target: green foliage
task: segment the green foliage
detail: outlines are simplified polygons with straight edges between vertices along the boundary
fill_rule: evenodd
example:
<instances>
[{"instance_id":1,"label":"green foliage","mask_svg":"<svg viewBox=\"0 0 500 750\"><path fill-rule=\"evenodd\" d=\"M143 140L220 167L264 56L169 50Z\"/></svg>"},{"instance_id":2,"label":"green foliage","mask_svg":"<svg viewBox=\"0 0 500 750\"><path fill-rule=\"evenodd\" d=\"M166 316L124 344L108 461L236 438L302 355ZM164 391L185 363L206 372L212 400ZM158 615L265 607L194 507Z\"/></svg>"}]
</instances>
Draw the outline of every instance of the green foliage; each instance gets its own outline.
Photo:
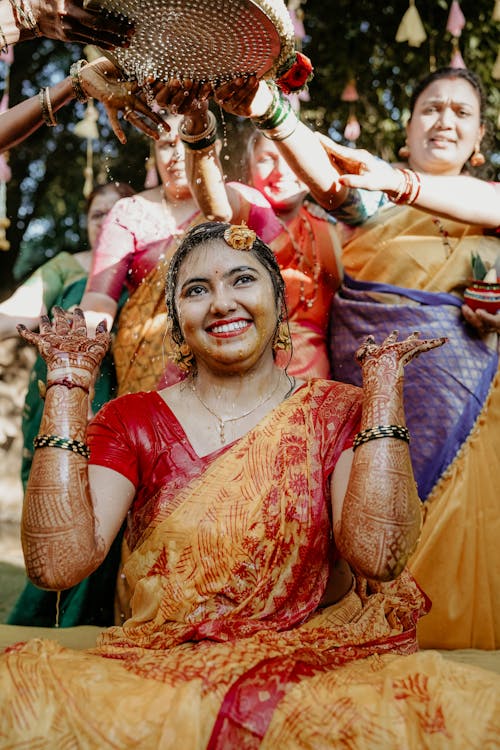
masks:
<instances>
[{"instance_id":1,"label":"green foliage","mask_svg":"<svg viewBox=\"0 0 500 750\"><path fill-rule=\"evenodd\" d=\"M445 30L449 9L447 0L417 0L416 4L427 33L427 39L418 49L395 41L396 31L408 5L408 0L395 0L385 6L372 0L306 0L302 6L307 37L303 48L315 65L315 76L309 87L309 101L302 102L301 115L312 126L342 141L346 122L351 109L361 123L361 135L356 145L367 148L388 160L393 160L404 141L404 126L411 89L417 80L428 73L431 67L449 64L452 50L450 34ZM13 176L8 185L8 215L12 222L7 234L12 250L0 254L0 296L6 296L20 279L49 257L63 249L82 249L86 242L83 217L85 202L82 194L87 143L73 134L74 125L84 114L84 105L72 103L57 112L58 127L50 129L43 127L10 152L10 160ZM485 154L490 157L488 176L497 177L500 163L500 145L497 125L500 112L499 84L492 79L492 71L500 44L500 25L492 20L494 0L461 0L460 4L467 21L460 40L460 49L466 64L482 77L487 94L490 141ZM81 46L36 40L16 46L10 81L10 106L65 76L72 62L83 56ZM127 146L120 146L101 110L99 121L100 140L93 143L95 182L99 184L111 179L129 181L136 190L142 189L149 146L144 136L125 124L128 140ZM224 116L223 166L229 178L239 178L242 173L242 147L248 126L235 118ZM340 100L345 84L354 78L360 99L353 104Z\"/></svg>"}]
</instances>

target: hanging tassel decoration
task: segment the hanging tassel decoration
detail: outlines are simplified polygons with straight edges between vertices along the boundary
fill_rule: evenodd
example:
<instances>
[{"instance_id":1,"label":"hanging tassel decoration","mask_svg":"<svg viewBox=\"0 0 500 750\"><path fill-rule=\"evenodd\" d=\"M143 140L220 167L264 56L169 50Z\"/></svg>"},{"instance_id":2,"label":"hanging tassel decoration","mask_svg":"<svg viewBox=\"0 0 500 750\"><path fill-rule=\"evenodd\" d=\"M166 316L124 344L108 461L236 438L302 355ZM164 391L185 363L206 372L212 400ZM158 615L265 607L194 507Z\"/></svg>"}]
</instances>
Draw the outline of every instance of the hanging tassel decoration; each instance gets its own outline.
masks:
<instances>
[{"instance_id":1,"label":"hanging tassel decoration","mask_svg":"<svg viewBox=\"0 0 500 750\"><path fill-rule=\"evenodd\" d=\"M500 49L499 51L493 68L492 75L493 79L498 80L500 79Z\"/></svg>"},{"instance_id":2,"label":"hanging tassel decoration","mask_svg":"<svg viewBox=\"0 0 500 750\"><path fill-rule=\"evenodd\" d=\"M500 22L500 0L496 0L493 12L492 19L492 20L496 22Z\"/></svg>"},{"instance_id":3,"label":"hanging tassel decoration","mask_svg":"<svg viewBox=\"0 0 500 750\"><path fill-rule=\"evenodd\" d=\"M459 68L465 69L466 65L461 54L458 42L458 39L452 39L452 53L450 61L450 68L461 69Z\"/></svg>"},{"instance_id":4,"label":"hanging tassel decoration","mask_svg":"<svg viewBox=\"0 0 500 750\"><path fill-rule=\"evenodd\" d=\"M349 141L354 142L358 139L361 133L361 128L359 123L353 110L351 110L344 131L344 138Z\"/></svg>"},{"instance_id":5,"label":"hanging tassel decoration","mask_svg":"<svg viewBox=\"0 0 500 750\"><path fill-rule=\"evenodd\" d=\"M413 47L419 47L427 37L423 24L415 4L415 0L410 0L410 4L401 21L396 34L395 38L397 42L406 42Z\"/></svg>"},{"instance_id":6,"label":"hanging tassel decoration","mask_svg":"<svg viewBox=\"0 0 500 750\"><path fill-rule=\"evenodd\" d=\"M460 37L462 31L465 25L465 19L458 0L452 0L446 26L446 30L454 37L456 38Z\"/></svg>"},{"instance_id":7,"label":"hanging tassel decoration","mask_svg":"<svg viewBox=\"0 0 500 750\"><path fill-rule=\"evenodd\" d=\"M465 25L466 21L465 17L462 11L458 0L452 0L446 26L446 30L451 34L452 53L450 61L450 67L458 69L459 68L465 68L466 66L460 51L459 44L459 38Z\"/></svg>"},{"instance_id":8,"label":"hanging tassel decoration","mask_svg":"<svg viewBox=\"0 0 500 750\"><path fill-rule=\"evenodd\" d=\"M86 165L84 169L84 179L83 194L85 198L89 197L94 188L93 159L93 140L99 139L99 134L97 126L98 114L97 110L92 99L88 99L84 116L74 127L74 132L78 137L86 139Z\"/></svg>"},{"instance_id":9,"label":"hanging tassel decoration","mask_svg":"<svg viewBox=\"0 0 500 750\"><path fill-rule=\"evenodd\" d=\"M346 85L341 95L341 101L353 102L358 100L359 96L356 87L355 80L351 79Z\"/></svg>"}]
</instances>

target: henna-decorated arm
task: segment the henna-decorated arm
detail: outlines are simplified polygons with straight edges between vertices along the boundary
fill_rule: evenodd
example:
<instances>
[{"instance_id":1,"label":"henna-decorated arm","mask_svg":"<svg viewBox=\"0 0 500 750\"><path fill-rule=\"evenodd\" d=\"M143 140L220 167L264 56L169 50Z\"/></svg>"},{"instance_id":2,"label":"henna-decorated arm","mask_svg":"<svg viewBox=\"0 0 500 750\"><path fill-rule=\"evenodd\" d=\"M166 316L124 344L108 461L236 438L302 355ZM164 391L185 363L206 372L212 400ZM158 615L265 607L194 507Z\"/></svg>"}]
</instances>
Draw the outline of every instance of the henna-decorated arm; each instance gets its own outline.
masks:
<instances>
[{"instance_id":1,"label":"henna-decorated arm","mask_svg":"<svg viewBox=\"0 0 500 750\"><path fill-rule=\"evenodd\" d=\"M58 590L69 588L90 574L102 562L125 515L134 490L130 481L113 471L95 466L97 480L90 482L86 456L60 447L38 447L35 452L23 507L21 534L27 573L32 582L43 588ZM78 308L71 314L55 307L53 326L45 315L41 320L40 333L34 333L19 325L19 333L26 341L35 344L46 361L48 369L44 411L39 434L85 443L88 409L99 365L109 346L110 337L104 326L98 327L95 338L88 339L83 312Z\"/></svg>"},{"instance_id":2,"label":"henna-decorated arm","mask_svg":"<svg viewBox=\"0 0 500 750\"><path fill-rule=\"evenodd\" d=\"M382 437L363 443L356 448L343 502L339 500L338 481L332 483L332 496L334 512L334 535L339 551L352 567L369 579L389 580L398 576L403 569L419 538L421 527L421 506L412 469L408 443L395 437ZM403 366L421 353L443 344L447 339L420 340L416 332L403 341L397 341L397 333L393 333L380 345L375 344L373 337L369 337L356 353L356 357L362 368L363 380L363 401L361 430L388 425L405 425L403 402Z\"/></svg>"}]
</instances>

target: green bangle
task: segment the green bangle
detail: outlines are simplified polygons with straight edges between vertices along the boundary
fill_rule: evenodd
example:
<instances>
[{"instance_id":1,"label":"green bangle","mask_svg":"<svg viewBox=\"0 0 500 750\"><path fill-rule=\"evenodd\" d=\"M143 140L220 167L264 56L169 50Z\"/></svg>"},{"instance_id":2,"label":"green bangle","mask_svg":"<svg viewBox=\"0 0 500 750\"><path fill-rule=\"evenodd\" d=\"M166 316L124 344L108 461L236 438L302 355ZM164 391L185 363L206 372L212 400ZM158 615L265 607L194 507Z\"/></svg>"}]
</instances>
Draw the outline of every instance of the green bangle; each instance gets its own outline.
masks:
<instances>
[{"instance_id":1,"label":"green bangle","mask_svg":"<svg viewBox=\"0 0 500 750\"><path fill-rule=\"evenodd\" d=\"M409 443L410 439L409 431L405 426L399 425L381 425L379 426L371 427L357 433L353 442L353 451L361 445L375 439L387 437L392 437Z\"/></svg>"},{"instance_id":2,"label":"green bangle","mask_svg":"<svg viewBox=\"0 0 500 750\"><path fill-rule=\"evenodd\" d=\"M90 450L86 444L81 441L68 438L64 438L56 435L39 435L33 440L34 449L47 447L60 448L76 453L88 459L90 456Z\"/></svg>"}]
</instances>

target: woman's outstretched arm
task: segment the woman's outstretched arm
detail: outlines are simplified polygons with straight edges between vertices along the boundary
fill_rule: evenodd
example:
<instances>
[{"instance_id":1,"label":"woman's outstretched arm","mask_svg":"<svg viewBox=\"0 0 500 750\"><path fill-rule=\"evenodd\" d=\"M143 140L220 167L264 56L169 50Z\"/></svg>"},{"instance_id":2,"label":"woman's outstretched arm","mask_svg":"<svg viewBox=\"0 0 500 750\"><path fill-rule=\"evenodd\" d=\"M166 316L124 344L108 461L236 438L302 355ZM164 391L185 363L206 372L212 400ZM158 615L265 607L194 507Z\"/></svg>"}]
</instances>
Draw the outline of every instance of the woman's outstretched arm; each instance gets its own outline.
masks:
<instances>
[{"instance_id":1,"label":"woman's outstretched arm","mask_svg":"<svg viewBox=\"0 0 500 750\"><path fill-rule=\"evenodd\" d=\"M411 203L424 211L454 220L477 225L486 228L495 228L500 226L500 185L467 175L439 175L419 173L416 178L415 189L416 198ZM339 179L342 184L348 187L384 191L391 197L396 196L405 189L403 171L374 156L366 150L349 148L340 145L323 135L317 135L318 138L332 162L343 174Z\"/></svg>"},{"instance_id":2,"label":"woman's outstretched arm","mask_svg":"<svg viewBox=\"0 0 500 750\"><path fill-rule=\"evenodd\" d=\"M354 443L354 456L350 450L341 455L332 479L333 524L336 544L340 552L350 565L367 578L389 580L400 574L417 543L421 528L422 512L411 464L403 405L403 367L419 354L444 343L446 339L420 340L416 333L399 343L396 332L377 346L371 336L355 355L362 368L363 378L363 403L361 429Z\"/></svg>"},{"instance_id":3,"label":"woman's outstretched arm","mask_svg":"<svg viewBox=\"0 0 500 750\"><path fill-rule=\"evenodd\" d=\"M53 325L46 316L41 320L40 333L33 333L20 325L19 332L26 341L35 344L47 363L47 379L44 410L39 434L35 440L35 452L24 501L21 528L22 543L28 577L36 586L60 591L73 586L94 571L104 559L124 519L135 492L133 484L118 472L98 466L88 468L88 454L85 443L89 405L99 365L109 346L109 335L103 327L98 328L95 339L88 339L83 312L78 309L72 314L55 307Z\"/></svg>"}]
</instances>

